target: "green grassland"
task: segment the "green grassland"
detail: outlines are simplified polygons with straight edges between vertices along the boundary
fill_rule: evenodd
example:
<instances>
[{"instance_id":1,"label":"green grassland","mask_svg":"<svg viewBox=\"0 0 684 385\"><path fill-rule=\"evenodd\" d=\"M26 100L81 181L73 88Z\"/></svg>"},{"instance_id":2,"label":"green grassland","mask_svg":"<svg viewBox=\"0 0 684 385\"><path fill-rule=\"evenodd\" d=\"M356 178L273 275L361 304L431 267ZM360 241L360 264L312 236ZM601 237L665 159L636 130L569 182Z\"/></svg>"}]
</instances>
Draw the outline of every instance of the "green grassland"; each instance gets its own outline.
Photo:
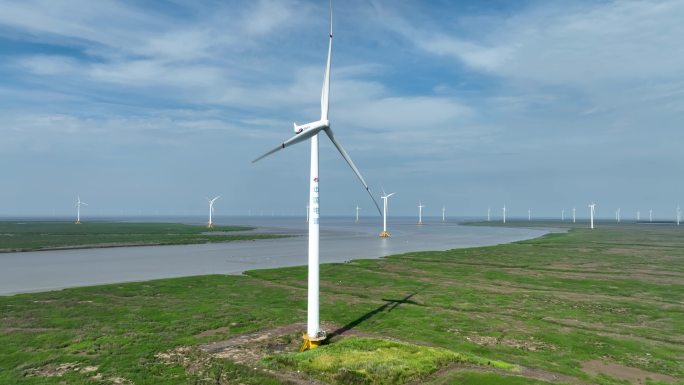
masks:
<instances>
[{"instance_id":1,"label":"green grassland","mask_svg":"<svg viewBox=\"0 0 684 385\"><path fill-rule=\"evenodd\" d=\"M77 225L72 222L50 222L28 221L24 222L8 221L0 221L0 252L24 251L61 248L97 247L188 244L271 238L279 237L279 235L265 234L225 234L228 232L254 230L252 227L232 226L215 226L211 232L204 226L168 223L85 222Z\"/></svg>"},{"instance_id":2,"label":"green grassland","mask_svg":"<svg viewBox=\"0 0 684 385\"><path fill-rule=\"evenodd\" d=\"M593 231L578 226L565 233L549 234L541 238L504 245L437 252L414 252L380 259L321 265L321 320L372 337L388 350L383 340L399 341L410 349L434 348L425 361L415 360L378 378L396 378L414 383L445 384L544 384L544 378L524 375L535 370L558 374L561 384L630 384L616 375L586 373L581 367L595 359L672 377L665 381L645 380L645 384L684 383L684 226L613 225L603 224ZM283 384L268 368L275 364L293 367L334 384L363 383L365 368L348 353L355 337L345 336L316 351L269 358L258 364L248 366L218 358L204 359L209 371L194 372L185 365L159 361L157 354L182 346L194 347L249 332L306 320L306 267L251 271L242 276L203 276L109 285L0 297L0 384L62 384L124 383L145 384ZM522 368L520 373L482 370L477 366L449 366L435 372L433 366L456 357L477 357ZM34 375L38 369L67 363L97 366L98 377L84 371L69 371L59 378ZM344 368L333 365L338 357L349 360ZM351 375L339 377L331 374L342 369ZM327 367L315 358L329 356ZM375 367L393 367L380 361Z\"/></svg>"}]
</instances>

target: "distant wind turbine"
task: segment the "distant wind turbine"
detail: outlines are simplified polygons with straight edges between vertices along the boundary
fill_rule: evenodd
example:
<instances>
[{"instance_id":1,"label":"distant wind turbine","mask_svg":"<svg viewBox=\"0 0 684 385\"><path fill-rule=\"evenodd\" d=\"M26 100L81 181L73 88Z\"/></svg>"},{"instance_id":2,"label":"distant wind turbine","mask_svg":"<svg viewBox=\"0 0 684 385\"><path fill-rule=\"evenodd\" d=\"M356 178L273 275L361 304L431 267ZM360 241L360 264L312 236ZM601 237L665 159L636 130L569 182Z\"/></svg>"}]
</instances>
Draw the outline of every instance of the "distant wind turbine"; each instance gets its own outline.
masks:
<instances>
[{"instance_id":1,"label":"distant wind turbine","mask_svg":"<svg viewBox=\"0 0 684 385\"><path fill-rule=\"evenodd\" d=\"M77 197L77 202L75 206L77 209L77 222L76 220L75 224L81 224L80 219L80 209L82 205L84 206L88 206L88 204L80 200L80 196L78 194Z\"/></svg>"},{"instance_id":2,"label":"distant wind turbine","mask_svg":"<svg viewBox=\"0 0 684 385\"><path fill-rule=\"evenodd\" d=\"M618 208L616 212L616 219L617 223L620 223L621 219L621 208Z\"/></svg>"},{"instance_id":3,"label":"distant wind turbine","mask_svg":"<svg viewBox=\"0 0 684 385\"><path fill-rule=\"evenodd\" d=\"M390 197L396 193L385 194L384 189L383 190L383 196L382 194L381 198L383 201L383 230L380 234L379 236L383 238L386 238L390 236L390 234L387 230L387 219L388 205L388 201L389 197Z\"/></svg>"},{"instance_id":4,"label":"distant wind turbine","mask_svg":"<svg viewBox=\"0 0 684 385\"><path fill-rule=\"evenodd\" d=\"M442 211L442 223L445 223L445 206L443 206Z\"/></svg>"},{"instance_id":5,"label":"distant wind turbine","mask_svg":"<svg viewBox=\"0 0 684 385\"><path fill-rule=\"evenodd\" d=\"M528 221L531 221L531 209L528 209Z\"/></svg>"},{"instance_id":6,"label":"distant wind turbine","mask_svg":"<svg viewBox=\"0 0 684 385\"><path fill-rule=\"evenodd\" d=\"M676 223L678 227L680 225L681 215L681 210L679 205L677 205L676 212Z\"/></svg>"},{"instance_id":7,"label":"distant wind turbine","mask_svg":"<svg viewBox=\"0 0 684 385\"><path fill-rule=\"evenodd\" d=\"M564 207L561 211L561 221L564 222Z\"/></svg>"},{"instance_id":8,"label":"distant wind turbine","mask_svg":"<svg viewBox=\"0 0 684 385\"><path fill-rule=\"evenodd\" d=\"M221 197L220 195L211 199L207 198L207 199L209 206L209 218L207 228L212 229L213 227L213 222L212 217L214 210L214 202L220 198Z\"/></svg>"},{"instance_id":9,"label":"distant wind turbine","mask_svg":"<svg viewBox=\"0 0 684 385\"><path fill-rule=\"evenodd\" d=\"M489 222L490 220L491 208L488 208L487 211L487 221Z\"/></svg>"},{"instance_id":10,"label":"distant wind turbine","mask_svg":"<svg viewBox=\"0 0 684 385\"><path fill-rule=\"evenodd\" d=\"M421 225L423 224L422 219L422 210L425 206L419 201L419 206L418 204L419 212L419 217L418 224Z\"/></svg>"},{"instance_id":11,"label":"distant wind turbine","mask_svg":"<svg viewBox=\"0 0 684 385\"><path fill-rule=\"evenodd\" d=\"M595 208L596 204L594 203L593 203L588 206L590 209L590 228L593 229L594 229L594 222Z\"/></svg>"},{"instance_id":12,"label":"distant wind turbine","mask_svg":"<svg viewBox=\"0 0 684 385\"><path fill-rule=\"evenodd\" d=\"M301 125L293 124L295 135L253 161L258 161L274 153L292 145L311 139L310 165L309 214L310 218L308 226L308 296L307 319L307 331L304 337L303 349L316 348L326 337L326 333L320 328L319 299L319 194L319 133L323 132L327 135L337 150L354 172L361 183L368 193L380 214L380 209L365 181L350 157L335 137L330 125L329 114L329 98L333 31L332 14L332 0L330 6L330 19L329 46L321 96L321 114L319 120Z\"/></svg>"},{"instance_id":13,"label":"distant wind turbine","mask_svg":"<svg viewBox=\"0 0 684 385\"><path fill-rule=\"evenodd\" d=\"M504 207L502 209L502 218L504 225L506 222L506 207L504 204Z\"/></svg>"},{"instance_id":14,"label":"distant wind turbine","mask_svg":"<svg viewBox=\"0 0 684 385\"><path fill-rule=\"evenodd\" d=\"M576 223L576 208L573 207L573 223Z\"/></svg>"},{"instance_id":15,"label":"distant wind turbine","mask_svg":"<svg viewBox=\"0 0 684 385\"><path fill-rule=\"evenodd\" d=\"M653 221L653 217L652 215L653 211L651 208L649 211L649 222L652 222Z\"/></svg>"},{"instance_id":16,"label":"distant wind turbine","mask_svg":"<svg viewBox=\"0 0 684 385\"><path fill-rule=\"evenodd\" d=\"M360 208L357 203L356 208L356 217L355 222L358 223L359 221L359 212Z\"/></svg>"},{"instance_id":17,"label":"distant wind turbine","mask_svg":"<svg viewBox=\"0 0 684 385\"><path fill-rule=\"evenodd\" d=\"M640 211L637 211L637 215L636 217L638 223L640 220Z\"/></svg>"}]
</instances>

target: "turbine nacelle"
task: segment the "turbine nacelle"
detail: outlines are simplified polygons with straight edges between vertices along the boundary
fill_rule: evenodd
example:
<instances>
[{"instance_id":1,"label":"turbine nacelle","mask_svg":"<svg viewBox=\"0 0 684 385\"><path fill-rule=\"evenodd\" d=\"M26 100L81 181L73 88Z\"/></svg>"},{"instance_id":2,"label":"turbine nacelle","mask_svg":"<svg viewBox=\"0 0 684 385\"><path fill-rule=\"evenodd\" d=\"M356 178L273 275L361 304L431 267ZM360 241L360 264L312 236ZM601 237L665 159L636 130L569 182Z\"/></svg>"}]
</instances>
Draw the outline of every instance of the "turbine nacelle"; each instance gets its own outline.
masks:
<instances>
[{"instance_id":1,"label":"turbine nacelle","mask_svg":"<svg viewBox=\"0 0 684 385\"><path fill-rule=\"evenodd\" d=\"M306 124L300 125L293 123L293 129L296 135L306 132L307 133L311 132L314 134L317 132L330 126L329 120L317 120L319 121L311 122Z\"/></svg>"}]
</instances>

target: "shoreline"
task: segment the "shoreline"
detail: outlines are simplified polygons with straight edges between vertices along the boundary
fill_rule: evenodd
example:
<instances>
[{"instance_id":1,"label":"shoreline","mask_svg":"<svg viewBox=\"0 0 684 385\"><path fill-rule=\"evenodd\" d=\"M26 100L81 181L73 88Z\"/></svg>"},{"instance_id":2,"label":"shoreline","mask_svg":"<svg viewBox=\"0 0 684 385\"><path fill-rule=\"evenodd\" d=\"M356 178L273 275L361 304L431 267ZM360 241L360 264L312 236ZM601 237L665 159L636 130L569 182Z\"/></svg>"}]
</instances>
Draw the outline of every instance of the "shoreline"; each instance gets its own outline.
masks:
<instances>
[{"instance_id":1,"label":"shoreline","mask_svg":"<svg viewBox=\"0 0 684 385\"><path fill-rule=\"evenodd\" d=\"M37 265L47 267L44 271L35 267L24 267L35 270L36 274L17 273L35 281L35 276L45 275L46 281L40 280L43 285L27 285L23 279L15 279L14 284L5 282L6 287L0 287L0 296L10 296L20 294L54 291L71 288L123 283L141 282L160 279L212 275L242 275L247 271L285 268L306 265L305 247L306 237L290 237L259 239L263 242L243 242L239 241L173 245L149 245L128 247L124 246L56 250L45 250L0 254L0 267L2 267L2 258L8 256L25 256L38 260ZM432 245L411 243L401 238L388 241L375 237L356 237L341 231L333 233L323 240L324 244L331 242L337 243L321 254L321 264L340 263L351 261L382 258L409 252L441 251L493 246L540 238L554 231L550 230L470 226L459 225L452 228L478 229L474 232L489 236L478 242L462 244L455 241ZM358 239L381 246L364 254L360 251L350 252L350 243ZM95 265L80 275L64 269L60 261L66 259L66 266ZM72 278L61 281L54 278L54 269L62 269L65 275L71 274ZM152 269L135 268L141 259L153 263ZM104 259L107 266L102 269L97 262ZM110 273L99 277L96 275L103 270ZM157 266L164 257L165 266ZM187 264L192 260L196 261L191 267ZM384 249L388 244L396 247ZM0 268L0 283L3 274Z\"/></svg>"}]
</instances>

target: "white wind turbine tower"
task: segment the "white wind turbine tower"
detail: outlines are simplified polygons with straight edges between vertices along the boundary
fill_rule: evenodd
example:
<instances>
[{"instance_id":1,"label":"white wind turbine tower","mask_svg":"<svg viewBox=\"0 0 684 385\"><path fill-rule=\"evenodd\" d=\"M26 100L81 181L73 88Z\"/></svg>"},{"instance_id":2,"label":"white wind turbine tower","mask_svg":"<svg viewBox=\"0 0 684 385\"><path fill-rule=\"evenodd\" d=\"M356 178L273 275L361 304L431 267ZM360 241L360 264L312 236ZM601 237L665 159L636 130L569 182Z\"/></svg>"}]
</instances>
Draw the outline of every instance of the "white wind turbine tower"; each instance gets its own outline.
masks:
<instances>
[{"instance_id":1,"label":"white wind turbine tower","mask_svg":"<svg viewBox=\"0 0 684 385\"><path fill-rule=\"evenodd\" d=\"M80 208L83 204L83 206L88 206L88 204L80 200L80 196L78 194L77 197L77 202L75 206L77 209L77 222L76 220L75 224L81 224L80 219Z\"/></svg>"},{"instance_id":2,"label":"white wind turbine tower","mask_svg":"<svg viewBox=\"0 0 684 385\"><path fill-rule=\"evenodd\" d=\"M564 222L564 207L561 212L561 221Z\"/></svg>"},{"instance_id":3,"label":"white wind turbine tower","mask_svg":"<svg viewBox=\"0 0 684 385\"><path fill-rule=\"evenodd\" d=\"M594 203L593 203L588 206L590 209L590 228L593 229L594 229L594 220L595 208L596 204Z\"/></svg>"},{"instance_id":4,"label":"white wind turbine tower","mask_svg":"<svg viewBox=\"0 0 684 385\"><path fill-rule=\"evenodd\" d=\"M676 223L678 227L680 225L681 215L681 210L679 204L676 209Z\"/></svg>"},{"instance_id":5,"label":"white wind turbine tower","mask_svg":"<svg viewBox=\"0 0 684 385\"><path fill-rule=\"evenodd\" d=\"M652 216L653 211L651 208L649 211L649 222L652 222L653 221L653 217Z\"/></svg>"},{"instance_id":6,"label":"white wind turbine tower","mask_svg":"<svg viewBox=\"0 0 684 385\"><path fill-rule=\"evenodd\" d=\"M487 221L489 222L490 220L491 208L488 208L487 211Z\"/></svg>"},{"instance_id":7,"label":"white wind turbine tower","mask_svg":"<svg viewBox=\"0 0 684 385\"><path fill-rule=\"evenodd\" d=\"M423 224L422 219L422 210L425 206L419 201L419 206L418 204L419 212L419 219L418 224L421 225Z\"/></svg>"},{"instance_id":8,"label":"white wind turbine tower","mask_svg":"<svg viewBox=\"0 0 684 385\"><path fill-rule=\"evenodd\" d=\"M253 163L289 146L311 139L310 168L309 213L308 236L308 293L307 330L304 336L304 349L316 348L326 337L326 332L320 329L319 308L319 189L319 133L324 132L329 138L340 154L352 169L380 212L380 208L375 201L365 181L350 157L335 137L330 125L329 116L329 100L331 63L333 31L332 14L332 0L330 6L330 20L329 45L321 95L321 115L319 120L301 125L294 124L295 135L253 161Z\"/></svg>"},{"instance_id":9,"label":"white wind turbine tower","mask_svg":"<svg viewBox=\"0 0 684 385\"><path fill-rule=\"evenodd\" d=\"M356 218L355 222L359 223L359 212L360 208L357 203L356 208Z\"/></svg>"},{"instance_id":10,"label":"white wind turbine tower","mask_svg":"<svg viewBox=\"0 0 684 385\"><path fill-rule=\"evenodd\" d=\"M640 211L637 211L637 216L636 218L638 223L640 220Z\"/></svg>"},{"instance_id":11,"label":"white wind turbine tower","mask_svg":"<svg viewBox=\"0 0 684 385\"><path fill-rule=\"evenodd\" d=\"M212 217L214 210L214 202L221 197L220 195L211 199L207 198L206 198L208 202L209 206L209 218L207 228L212 229L213 227L213 222Z\"/></svg>"},{"instance_id":12,"label":"white wind turbine tower","mask_svg":"<svg viewBox=\"0 0 684 385\"><path fill-rule=\"evenodd\" d=\"M506 207L504 204L504 207L502 209L502 218L504 225L506 222Z\"/></svg>"},{"instance_id":13,"label":"white wind turbine tower","mask_svg":"<svg viewBox=\"0 0 684 385\"><path fill-rule=\"evenodd\" d=\"M383 196L382 194L381 198L383 201L383 231L381 232L379 236L383 238L386 238L390 236L389 232L387 230L387 221L388 201L389 197L390 197L396 193L385 194L384 189L383 190Z\"/></svg>"},{"instance_id":14,"label":"white wind turbine tower","mask_svg":"<svg viewBox=\"0 0 684 385\"><path fill-rule=\"evenodd\" d=\"M616 212L616 219L617 223L620 223L621 219L621 208L618 208Z\"/></svg>"},{"instance_id":15,"label":"white wind turbine tower","mask_svg":"<svg viewBox=\"0 0 684 385\"><path fill-rule=\"evenodd\" d=\"M576 210L573 206L573 223L576 223Z\"/></svg>"},{"instance_id":16,"label":"white wind turbine tower","mask_svg":"<svg viewBox=\"0 0 684 385\"><path fill-rule=\"evenodd\" d=\"M443 206L442 211L442 223L445 223L445 206Z\"/></svg>"},{"instance_id":17,"label":"white wind turbine tower","mask_svg":"<svg viewBox=\"0 0 684 385\"><path fill-rule=\"evenodd\" d=\"M531 221L531 209L528 209L528 221Z\"/></svg>"}]
</instances>

